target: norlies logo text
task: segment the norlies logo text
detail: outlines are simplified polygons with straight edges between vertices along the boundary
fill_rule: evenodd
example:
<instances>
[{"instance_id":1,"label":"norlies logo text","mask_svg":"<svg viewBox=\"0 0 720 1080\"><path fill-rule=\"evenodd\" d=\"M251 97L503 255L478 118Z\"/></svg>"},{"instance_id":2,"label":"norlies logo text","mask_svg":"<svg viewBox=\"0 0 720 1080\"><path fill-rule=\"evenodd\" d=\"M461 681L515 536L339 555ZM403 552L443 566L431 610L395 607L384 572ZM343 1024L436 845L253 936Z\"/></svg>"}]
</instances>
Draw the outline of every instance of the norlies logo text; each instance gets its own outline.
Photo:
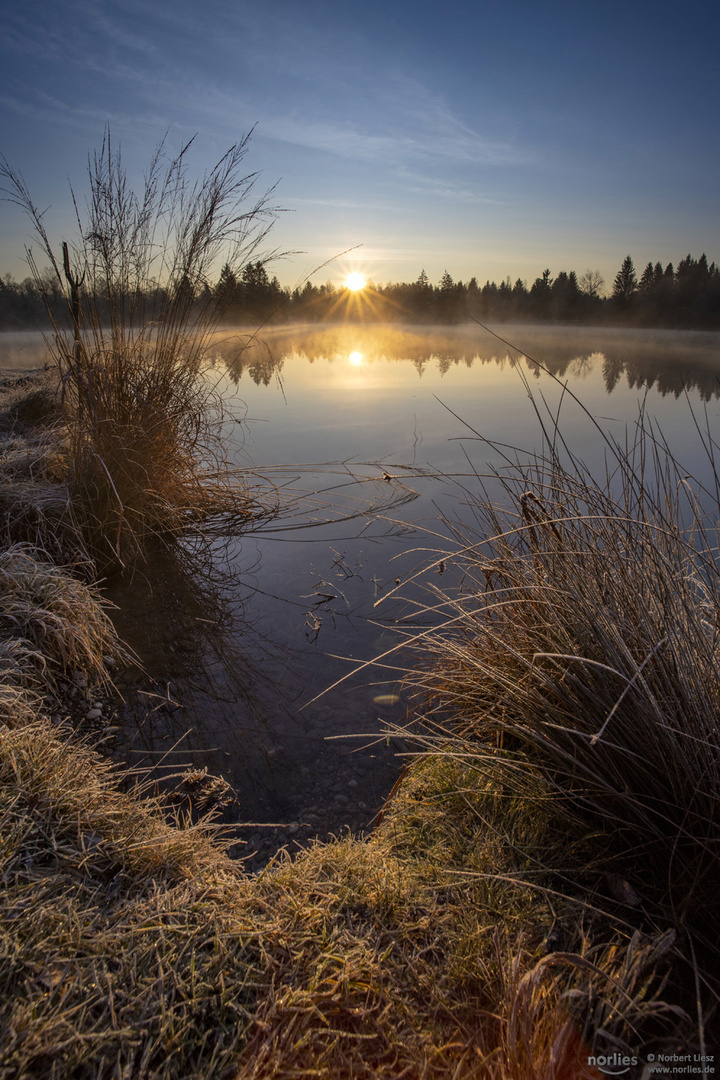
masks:
<instances>
[{"instance_id":1,"label":"norlies logo text","mask_svg":"<svg viewBox=\"0 0 720 1080\"><path fill-rule=\"evenodd\" d=\"M611 1076L620 1076L627 1072L630 1067L638 1064L638 1059L634 1054L633 1056L625 1055L616 1052L608 1056L604 1055L588 1056L588 1064L596 1066L601 1072Z\"/></svg>"}]
</instances>

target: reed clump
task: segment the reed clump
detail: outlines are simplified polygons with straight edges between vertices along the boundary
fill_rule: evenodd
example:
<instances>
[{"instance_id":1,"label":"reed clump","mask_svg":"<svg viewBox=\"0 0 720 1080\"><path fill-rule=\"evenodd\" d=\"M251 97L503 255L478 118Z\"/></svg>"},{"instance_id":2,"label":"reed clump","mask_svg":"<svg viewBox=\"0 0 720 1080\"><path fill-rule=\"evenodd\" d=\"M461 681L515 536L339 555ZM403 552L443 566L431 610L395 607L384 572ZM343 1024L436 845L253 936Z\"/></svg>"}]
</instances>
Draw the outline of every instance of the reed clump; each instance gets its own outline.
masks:
<instances>
[{"instance_id":1,"label":"reed clump","mask_svg":"<svg viewBox=\"0 0 720 1080\"><path fill-rule=\"evenodd\" d=\"M596 830L607 860L592 882L569 874L558 888L573 891L582 880L600 908L620 902L638 925L672 928L698 983L697 993L709 1011L717 1010L720 926L717 860L720 856L720 638L720 566L718 562L719 493L691 480L653 425L641 414L634 434L624 445L605 437L606 475L598 481L550 426L544 454L511 458L498 446L506 461L468 500L475 518L471 527L450 521L459 548L444 564L456 570L457 590L433 588L432 610L442 624L413 640L422 662L408 680L417 689L425 725L417 751L459 758L489 783L501 767L508 797L528 800L540 774L557 805L571 809L586 830ZM714 442L708 433L703 442L715 475Z\"/></svg>"},{"instance_id":2,"label":"reed clump","mask_svg":"<svg viewBox=\"0 0 720 1080\"><path fill-rule=\"evenodd\" d=\"M223 409L207 371L206 350L218 317L208 279L220 259L232 268L241 266L262 244L271 222L269 195L253 196L257 174L242 174L249 138L240 141L197 183L188 180L188 146L169 160L161 147L152 160L141 191L132 191L108 130L101 149L88 162L89 195L83 212L72 194L77 215L78 239L56 251L22 177L5 162L1 168L5 193L28 214L50 271L41 272L30 248L27 261L44 296L52 329L46 341L60 378L63 417L67 427L67 477L74 513L87 547L100 567L121 566L145 554L153 542L173 539L223 518L242 523L260 511L242 471L228 463L221 436Z\"/></svg>"}]
</instances>

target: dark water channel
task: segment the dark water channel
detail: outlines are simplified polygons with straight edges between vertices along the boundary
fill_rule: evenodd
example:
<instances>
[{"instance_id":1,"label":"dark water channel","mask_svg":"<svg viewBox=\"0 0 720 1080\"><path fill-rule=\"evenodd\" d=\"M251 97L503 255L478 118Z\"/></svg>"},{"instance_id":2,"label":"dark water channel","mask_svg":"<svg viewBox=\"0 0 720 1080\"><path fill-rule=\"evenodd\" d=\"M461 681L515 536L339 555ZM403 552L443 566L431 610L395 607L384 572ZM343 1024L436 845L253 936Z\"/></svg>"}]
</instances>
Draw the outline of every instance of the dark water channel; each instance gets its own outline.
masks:
<instances>
[{"instance_id":1,"label":"dark water channel","mask_svg":"<svg viewBox=\"0 0 720 1080\"><path fill-rule=\"evenodd\" d=\"M395 652L384 665L360 667L433 619L419 608L439 580L438 561L453 544L441 515L468 516L467 499L480 488L472 470L485 473L501 456L472 433L531 452L540 445L540 431L520 371L530 382L537 403L544 395L552 411L562 394L562 385L474 325L455 329L383 327L296 327L267 331L250 346L245 333L218 333L212 352L212 375L232 415L225 430L235 465L255 466L268 500L278 491L282 513L243 535L225 537L191 577L167 557L153 561L145 576L113 587L118 629L139 655L146 673L126 683L120 748L130 759L188 793L182 772L205 769L226 781L223 817L238 826L238 855L258 853L249 865L261 865L271 851L332 833L368 830L403 767L405 744L382 736L383 725L412 719L417 706L401 681L413 652ZM523 327L498 327L502 336L549 368L616 437L637 419L639 401L658 422L690 473L707 469L689 408L717 427L720 368L720 334ZM566 397L561 412L562 434L591 465L602 466L602 443L581 409ZM3 366L22 367L30 354L15 343Z\"/></svg>"}]
</instances>

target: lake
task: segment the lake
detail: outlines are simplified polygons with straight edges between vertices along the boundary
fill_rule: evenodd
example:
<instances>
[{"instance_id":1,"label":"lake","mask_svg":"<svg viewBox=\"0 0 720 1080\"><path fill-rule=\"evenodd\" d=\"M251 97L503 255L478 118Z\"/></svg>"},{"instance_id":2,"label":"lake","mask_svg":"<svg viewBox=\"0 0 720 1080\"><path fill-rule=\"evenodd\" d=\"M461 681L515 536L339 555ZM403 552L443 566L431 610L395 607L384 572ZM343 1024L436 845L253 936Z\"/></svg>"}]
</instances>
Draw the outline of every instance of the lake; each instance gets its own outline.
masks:
<instances>
[{"instance_id":1,"label":"lake","mask_svg":"<svg viewBox=\"0 0 720 1080\"><path fill-rule=\"evenodd\" d=\"M602 469L603 442L587 415L562 387L566 386L605 430L620 438L636 421L640 404L656 420L688 472L701 477L708 464L695 432L693 414L717 432L720 385L720 335L588 328L497 327L503 341L478 327L312 326L269 328L257 335L227 330L214 335L210 374L230 413L225 429L231 461L263 476L267 498L277 498L283 512L248 533L220 541L195 578L187 578L169 558L153 563L145 577L112 586L118 628L139 654L147 674L125 681L126 706L117 740L125 758L168 777L190 766L224 777L237 793L224 818L239 824L237 853L259 852L251 866L260 865L272 849L318 836L368 828L399 774L406 746L379 736L384 721L403 722L410 706L401 673L412 657L396 651L381 664L358 667L397 645L400 633L429 625L419 606L437 579L440 558L453 544L441 515L464 517L481 475L502 463L502 452L483 439L530 453L540 446L540 429L528 385L539 408L560 409L560 426L567 441L597 472ZM0 341L0 364L7 368L35 368L45 357L38 335L13 334Z\"/></svg>"}]
</instances>

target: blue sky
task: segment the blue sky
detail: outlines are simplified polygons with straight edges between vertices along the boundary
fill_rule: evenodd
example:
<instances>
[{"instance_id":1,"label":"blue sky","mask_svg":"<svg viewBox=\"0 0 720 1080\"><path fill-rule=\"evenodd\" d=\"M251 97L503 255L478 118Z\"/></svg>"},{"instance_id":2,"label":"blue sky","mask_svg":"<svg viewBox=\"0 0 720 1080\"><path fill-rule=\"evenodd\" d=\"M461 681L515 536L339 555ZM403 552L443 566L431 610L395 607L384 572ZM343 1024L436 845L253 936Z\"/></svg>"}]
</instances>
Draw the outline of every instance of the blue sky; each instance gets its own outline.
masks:
<instances>
[{"instance_id":1,"label":"blue sky","mask_svg":"<svg viewBox=\"0 0 720 1080\"><path fill-rule=\"evenodd\" d=\"M364 0L267 0L264 5L237 0L113 0L28 0L5 8L0 39L0 153L22 173L57 242L73 232L68 182L82 193L87 152L100 145L107 122L132 180L138 180L164 134L172 151L197 134L191 161L200 173L255 124L247 170L261 170L260 186L277 185L275 201L286 209L273 229L272 247L300 252L273 265L282 283L291 285L321 262L356 244L363 247L321 271L314 280L340 280L351 267L379 281L414 280L423 267L435 282L446 268L455 279L521 277L530 282L544 270L600 268L609 285L625 254L632 254L639 271L648 260L676 261L689 252L720 261L720 65L717 60L720 12L715 2L586 4L577 2ZM0 202L0 271L22 279L27 225L17 208Z\"/></svg>"}]
</instances>

